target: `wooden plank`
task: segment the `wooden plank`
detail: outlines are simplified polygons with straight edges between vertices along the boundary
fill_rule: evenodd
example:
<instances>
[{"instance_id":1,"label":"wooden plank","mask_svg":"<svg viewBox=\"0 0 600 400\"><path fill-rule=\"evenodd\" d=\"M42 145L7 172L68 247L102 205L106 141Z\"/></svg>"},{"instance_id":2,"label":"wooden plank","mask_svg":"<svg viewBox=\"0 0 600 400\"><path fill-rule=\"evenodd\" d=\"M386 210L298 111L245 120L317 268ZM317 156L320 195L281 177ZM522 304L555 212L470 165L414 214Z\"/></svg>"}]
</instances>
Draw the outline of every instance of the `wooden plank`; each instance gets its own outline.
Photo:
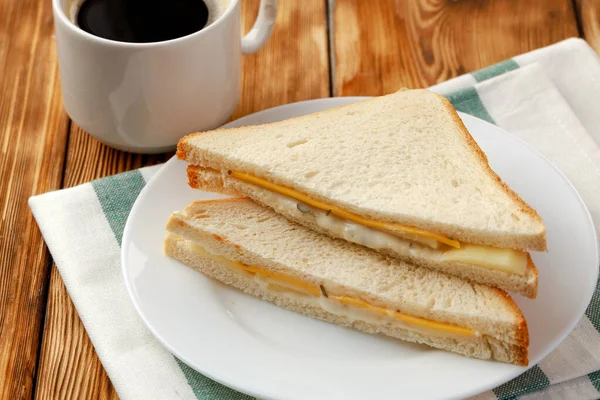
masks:
<instances>
[{"instance_id":1,"label":"wooden plank","mask_svg":"<svg viewBox=\"0 0 600 400\"><path fill-rule=\"evenodd\" d=\"M245 57L243 68L243 86L240 104L232 118L236 118L255 111L290 102L329 96L327 44L324 2L319 0L303 1L301 8L299 2L280 2L279 13L275 29L269 43L258 53ZM36 398L52 399L64 396L82 398L116 398L116 393L101 365L55 267L53 267L49 295ZM71 131L65 176L65 186L73 186L96 178L113 174L164 160L168 156L138 156L109 149L73 125ZM259 0L244 0L243 5L243 18L245 30L249 29L257 13Z\"/></svg>"},{"instance_id":2,"label":"wooden plank","mask_svg":"<svg viewBox=\"0 0 600 400\"><path fill-rule=\"evenodd\" d=\"M578 17L583 36L599 55L600 53L600 0L575 0Z\"/></svg>"},{"instance_id":3,"label":"wooden plank","mask_svg":"<svg viewBox=\"0 0 600 400\"><path fill-rule=\"evenodd\" d=\"M147 155L135 154L116 150L105 145L86 133L78 126L72 122L67 157L63 186L64 188L75 186L92 180L145 166L154 165L168 160L174 153L170 153L153 155Z\"/></svg>"},{"instance_id":4,"label":"wooden plank","mask_svg":"<svg viewBox=\"0 0 600 400\"><path fill-rule=\"evenodd\" d=\"M1 216L0 233L0 399L15 399L32 397L50 267L49 255L27 204L28 196L59 188L63 169L68 125L68 119L62 110L53 35L51 2L30 0L5 0L0 2L0 100L0 212Z\"/></svg>"},{"instance_id":5,"label":"wooden plank","mask_svg":"<svg viewBox=\"0 0 600 400\"><path fill-rule=\"evenodd\" d=\"M287 103L317 98L328 97L330 93L329 82L329 70L325 2L321 0L288 1L280 0L277 19L271 38L259 52L243 57L242 90L240 103L233 115L233 119L268 108ZM243 0L243 29L247 32L253 24L258 11L259 0Z\"/></svg>"},{"instance_id":6,"label":"wooden plank","mask_svg":"<svg viewBox=\"0 0 600 400\"><path fill-rule=\"evenodd\" d=\"M60 277L57 269L53 265L50 283L51 291L51 300L48 304L40 362L39 376L36 383L36 399L119 399L98 358ZM51 347L60 346L57 350Z\"/></svg>"},{"instance_id":7,"label":"wooden plank","mask_svg":"<svg viewBox=\"0 0 600 400\"><path fill-rule=\"evenodd\" d=\"M355 0L336 0L333 12L335 63L334 91L337 96L358 95L378 95L392 92L402 87L416 88L429 86L456 76L491 65L518 54L551 44L566 38L579 35L571 0L530 0L526 1L506 0L483 1L427 0L381 0L370 2Z\"/></svg>"}]
</instances>

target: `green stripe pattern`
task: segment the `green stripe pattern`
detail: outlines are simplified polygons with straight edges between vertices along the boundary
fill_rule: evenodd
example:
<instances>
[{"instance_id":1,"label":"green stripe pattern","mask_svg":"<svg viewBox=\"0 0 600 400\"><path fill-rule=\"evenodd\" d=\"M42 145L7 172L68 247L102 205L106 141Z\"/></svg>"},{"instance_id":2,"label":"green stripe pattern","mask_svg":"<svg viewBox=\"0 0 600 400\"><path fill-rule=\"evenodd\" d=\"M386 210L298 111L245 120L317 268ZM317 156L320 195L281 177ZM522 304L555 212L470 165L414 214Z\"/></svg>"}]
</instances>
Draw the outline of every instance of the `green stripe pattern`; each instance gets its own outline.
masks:
<instances>
[{"instance_id":1,"label":"green stripe pattern","mask_svg":"<svg viewBox=\"0 0 600 400\"><path fill-rule=\"evenodd\" d=\"M484 106L474 87L469 87L451 93L446 95L448 99L454 106L457 110L477 117L491 123L494 123L494 121Z\"/></svg>"},{"instance_id":2,"label":"green stripe pattern","mask_svg":"<svg viewBox=\"0 0 600 400\"><path fill-rule=\"evenodd\" d=\"M97 180L91 183L116 240L121 245L125 224L136 199L145 185L145 181L141 173L136 170ZM229 400L248 400L252 398L211 380L194 370L178 359L174 357L198 400L220 399Z\"/></svg>"},{"instance_id":3,"label":"green stripe pattern","mask_svg":"<svg viewBox=\"0 0 600 400\"><path fill-rule=\"evenodd\" d=\"M597 283L596 288L585 314L590 320L593 325L600 334L600 278Z\"/></svg>"},{"instance_id":4,"label":"green stripe pattern","mask_svg":"<svg viewBox=\"0 0 600 400\"><path fill-rule=\"evenodd\" d=\"M197 399L202 399L207 400L211 399L228 400L253 400L253 397L240 393L207 378L194 370L187 365L176 358L179 365L194 393Z\"/></svg>"},{"instance_id":5,"label":"green stripe pattern","mask_svg":"<svg viewBox=\"0 0 600 400\"><path fill-rule=\"evenodd\" d=\"M471 74L477 82L481 82L519 68L519 66L513 59L509 59L499 63L483 69L476 71Z\"/></svg>"},{"instance_id":6,"label":"green stripe pattern","mask_svg":"<svg viewBox=\"0 0 600 400\"><path fill-rule=\"evenodd\" d=\"M119 245L121 245L123 233L126 221L135 201L145 184L143 177L139 171L130 171L91 182L103 210L104 214Z\"/></svg>"},{"instance_id":7,"label":"green stripe pattern","mask_svg":"<svg viewBox=\"0 0 600 400\"><path fill-rule=\"evenodd\" d=\"M525 373L509 382L494 389L494 394L501 400L517 399L522 395L544 389L550 385L548 378L538 366L534 366ZM457 110L461 111L487 121L491 123L495 123L491 115L485 107L478 94L476 87L468 87L446 95L446 96L453 104ZM519 68L519 65L511 59L475 72L471 74L477 82L481 82ZM600 332L600 278L591 301L586 311L586 315L590 320L594 327ZM600 370L588 375L588 377L596 389L600 392Z\"/></svg>"},{"instance_id":8,"label":"green stripe pattern","mask_svg":"<svg viewBox=\"0 0 600 400\"><path fill-rule=\"evenodd\" d=\"M512 400L517 399L522 395L544 389L550 385L549 381L545 374L538 366L534 366L524 373L516 378L494 389L494 393L499 400Z\"/></svg>"},{"instance_id":9,"label":"green stripe pattern","mask_svg":"<svg viewBox=\"0 0 600 400\"><path fill-rule=\"evenodd\" d=\"M526 372L518 377L494 389L494 393L499 400L513 400L524 394L544 389L549 386L549 381L545 374L538 366L534 366ZM484 106L475 87L469 87L464 89L451 93L446 96L456 109L492 123L495 122Z\"/></svg>"},{"instance_id":10,"label":"green stripe pattern","mask_svg":"<svg viewBox=\"0 0 600 400\"><path fill-rule=\"evenodd\" d=\"M600 392L600 371L595 371L597 372L590 373L588 376L593 386Z\"/></svg>"},{"instance_id":11,"label":"green stripe pattern","mask_svg":"<svg viewBox=\"0 0 600 400\"><path fill-rule=\"evenodd\" d=\"M108 222L117 241L121 244L125 224L135 200L145 185L145 181L139 171L133 171L95 181L92 184ZM202 400L216 399L235 400L248 400L253 398L233 390L213 381L192 369L181 361L175 358L180 368L197 399ZM493 391L497 398L501 400L511 400L516 399L525 394L545 389L550 385L548 378L538 366L534 366L522 375L500 386ZM494 120L482 102L475 87L468 87L445 95L456 109L492 123ZM473 73L473 77L478 83L520 67L514 60L509 60ZM585 314L600 333L600 291L598 286L591 303ZM600 370L588 375L590 381L600 393Z\"/></svg>"}]
</instances>

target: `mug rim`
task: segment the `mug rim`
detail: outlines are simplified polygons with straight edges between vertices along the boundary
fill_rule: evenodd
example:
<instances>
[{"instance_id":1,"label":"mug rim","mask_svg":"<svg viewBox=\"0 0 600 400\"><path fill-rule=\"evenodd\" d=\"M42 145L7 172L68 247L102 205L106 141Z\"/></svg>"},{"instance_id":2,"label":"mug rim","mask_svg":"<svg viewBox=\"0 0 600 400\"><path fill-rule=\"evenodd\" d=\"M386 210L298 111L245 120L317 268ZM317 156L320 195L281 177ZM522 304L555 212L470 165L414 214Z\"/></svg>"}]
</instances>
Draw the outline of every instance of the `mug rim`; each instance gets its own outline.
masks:
<instances>
[{"instance_id":1,"label":"mug rim","mask_svg":"<svg viewBox=\"0 0 600 400\"><path fill-rule=\"evenodd\" d=\"M229 0L229 4L226 10L218 19L208 26L190 34L177 38L163 41L139 43L131 42L124 42L100 37L92 34L80 28L67 17L66 12L60 4L61 0L53 0L52 2L55 16L57 15L61 22L71 30L74 34L83 36L85 38L96 42L100 44L119 46L131 48L145 48L160 47L183 42L199 36L203 33L209 31L214 27L221 24L223 20L231 14L235 6L240 0Z\"/></svg>"}]
</instances>

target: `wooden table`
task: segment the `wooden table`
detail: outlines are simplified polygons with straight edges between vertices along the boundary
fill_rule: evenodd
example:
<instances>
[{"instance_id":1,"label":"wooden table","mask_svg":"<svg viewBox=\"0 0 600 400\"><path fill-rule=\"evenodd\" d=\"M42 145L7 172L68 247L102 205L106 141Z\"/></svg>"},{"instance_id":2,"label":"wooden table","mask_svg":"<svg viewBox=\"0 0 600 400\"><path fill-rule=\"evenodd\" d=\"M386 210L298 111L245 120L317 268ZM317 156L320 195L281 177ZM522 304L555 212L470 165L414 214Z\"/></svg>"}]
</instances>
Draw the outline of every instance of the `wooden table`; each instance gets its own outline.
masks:
<instances>
[{"instance_id":1,"label":"wooden table","mask_svg":"<svg viewBox=\"0 0 600 400\"><path fill-rule=\"evenodd\" d=\"M172 155L144 156L116 151L101 144L71 122L62 108L50 0L1 0L0 5L0 141L0 201L2 220L0 227L0 399L41 398L117 398L116 394L88 338L26 203L29 196L75 185L105 176L167 160ZM400 87L424 87L489 65L518 54L574 36L584 37L596 50L600 50L600 0L329 0L280 0L277 25L269 42L259 53L244 58L242 98L233 118L285 103L331 96L376 95L392 92ZM259 0L243 0L243 19L246 31L255 17Z\"/></svg>"}]
</instances>

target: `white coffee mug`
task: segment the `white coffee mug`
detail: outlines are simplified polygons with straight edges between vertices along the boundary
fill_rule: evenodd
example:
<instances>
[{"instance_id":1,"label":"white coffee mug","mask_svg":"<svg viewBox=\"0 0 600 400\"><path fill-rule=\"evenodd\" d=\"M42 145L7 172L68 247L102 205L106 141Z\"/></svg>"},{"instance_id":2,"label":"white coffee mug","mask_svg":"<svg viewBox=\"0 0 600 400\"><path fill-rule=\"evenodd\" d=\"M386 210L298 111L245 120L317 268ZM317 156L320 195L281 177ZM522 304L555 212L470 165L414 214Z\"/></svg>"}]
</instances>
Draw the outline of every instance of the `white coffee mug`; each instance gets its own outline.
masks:
<instances>
[{"instance_id":1,"label":"white coffee mug","mask_svg":"<svg viewBox=\"0 0 600 400\"><path fill-rule=\"evenodd\" d=\"M60 78L64 104L67 112L73 121L104 143L121 150L145 153L156 153L172 150L180 138L187 133L215 128L227 120L238 104L240 92L241 55L255 52L268 40L275 22L277 5L276 0L261 0L258 17L251 31L241 38L241 0L231 0L218 19L198 32L176 39L153 43L132 43L109 40L95 36L77 27L70 15L71 0L53 0Z\"/></svg>"}]
</instances>

